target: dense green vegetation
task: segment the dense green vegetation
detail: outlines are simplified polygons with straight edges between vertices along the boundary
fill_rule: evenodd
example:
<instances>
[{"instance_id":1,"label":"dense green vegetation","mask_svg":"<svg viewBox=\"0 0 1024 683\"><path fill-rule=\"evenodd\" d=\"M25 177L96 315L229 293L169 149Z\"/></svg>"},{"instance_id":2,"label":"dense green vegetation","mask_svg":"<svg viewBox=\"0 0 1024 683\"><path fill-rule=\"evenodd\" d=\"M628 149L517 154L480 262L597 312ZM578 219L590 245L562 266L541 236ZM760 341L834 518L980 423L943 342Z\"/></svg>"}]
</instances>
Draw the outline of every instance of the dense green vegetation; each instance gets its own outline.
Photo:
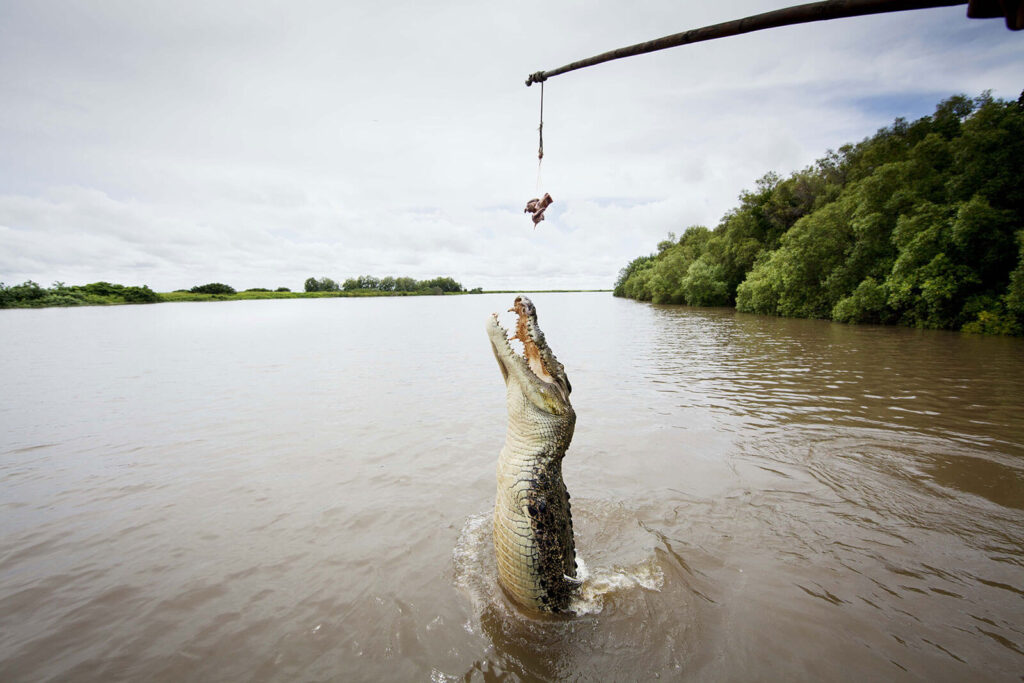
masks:
<instances>
[{"instance_id":1,"label":"dense green vegetation","mask_svg":"<svg viewBox=\"0 0 1024 683\"><path fill-rule=\"evenodd\" d=\"M164 302L213 301L231 301L265 299L329 298L344 297L389 296L406 296L410 293L389 293L364 290L351 292L339 291L307 292L275 291L252 291L248 290L231 294L201 294L184 290L159 294ZM421 294L429 294L428 291Z\"/></svg>"},{"instance_id":2,"label":"dense green vegetation","mask_svg":"<svg viewBox=\"0 0 1024 683\"><path fill-rule=\"evenodd\" d=\"M33 281L9 287L0 282L0 308L122 304L135 303L215 301L266 299L348 297L415 296L445 294L466 294L485 293L479 288L468 290L446 292L441 290L436 280L428 280L429 286L409 291L384 290L364 288L298 292L292 292L286 287L279 287L274 291L258 287L238 292L226 285L220 285L213 289L228 288L232 293L210 293L202 291L208 285L162 293L153 292L147 286L131 287L102 282L81 286L68 286L58 282L51 289L42 288ZM508 290L499 293L519 293L531 291L609 291L605 290Z\"/></svg>"},{"instance_id":3,"label":"dense green vegetation","mask_svg":"<svg viewBox=\"0 0 1024 683\"><path fill-rule=\"evenodd\" d=\"M238 292L228 284L210 283L159 294L144 285L136 287L100 282L79 286L67 286L59 281L47 290L31 280L19 285L7 286L0 281L0 308L14 308L141 303L295 298L437 295L451 293L482 293L481 289L466 290L452 278L442 277L421 281L410 278L377 278L363 276L347 280L342 287L329 278L310 279L305 282L306 292L293 292L287 287L279 287L273 291L268 288L257 287Z\"/></svg>"},{"instance_id":4,"label":"dense green vegetation","mask_svg":"<svg viewBox=\"0 0 1024 683\"><path fill-rule=\"evenodd\" d=\"M637 258L620 271L614 295L661 303L682 303L700 306L735 306L740 311L851 322L886 323L1000 334L1024 334L1024 94L1018 103L994 99L986 93L973 100L959 95L939 103L934 114L911 123L899 119L870 138L828 154L814 165L783 179L770 172L739 197L740 205L726 214L714 231L702 226L689 227L678 240L671 233L654 254Z\"/></svg>"},{"instance_id":5,"label":"dense green vegetation","mask_svg":"<svg viewBox=\"0 0 1024 683\"><path fill-rule=\"evenodd\" d=\"M330 278L325 277L317 278L309 277L304 284L304 288L306 292L318 292L322 291L326 292L335 291L340 291L340 288L336 281Z\"/></svg>"},{"instance_id":6,"label":"dense green vegetation","mask_svg":"<svg viewBox=\"0 0 1024 683\"><path fill-rule=\"evenodd\" d=\"M155 303L161 301L161 297L146 286L127 286L105 282L98 282L80 286L68 286L61 282L55 282L51 288L44 288L30 280L22 284L10 286L0 283L0 308L17 308L61 306Z\"/></svg>"},{"instance_id":7,"label":"dense green vegetation","mask_svg":"<svg viewBox=\"0 0 1024 683\"><path fill-rule=\"evenodd\" d=\"M391 277L378 278L373 276L365 275L347 279L340 285L332 279L327 277L315 278L311 277L306 280L304 286L306 292L343 291L349 292L362 291L388 292L427 293L437 294L466 292L460 283L449 277L438 277L427 280L418 280L408 277ZM482 291L478 288L470 291L476 293Z\"/></svg>"},{"instance_id":8,"label":"dense green vegetation","mask_svg":"<svg viewBox=\"0 0 1024 683\"><path fill-rule=\"evenodd\" d=\"M191 287L190 293L207 294L235 294L236 290L229 285L221 283L208 283L208 284Z\"/></svg>"}]
</instances>

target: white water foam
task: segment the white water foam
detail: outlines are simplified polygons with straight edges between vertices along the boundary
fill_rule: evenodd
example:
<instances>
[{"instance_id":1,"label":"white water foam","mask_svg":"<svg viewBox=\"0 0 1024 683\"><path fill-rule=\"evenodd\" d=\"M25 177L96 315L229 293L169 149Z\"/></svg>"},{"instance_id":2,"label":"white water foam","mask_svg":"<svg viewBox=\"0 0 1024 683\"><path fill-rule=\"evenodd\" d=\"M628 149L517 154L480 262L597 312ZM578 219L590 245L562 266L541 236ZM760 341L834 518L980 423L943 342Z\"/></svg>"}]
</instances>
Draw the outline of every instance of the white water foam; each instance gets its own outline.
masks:
<instances>
[{"instance_id":1,"label":"white water foam","mask_svg":"<svg viewBox=\"0 0 1024 683\"><path fill-rule=\"evenodd\" d=\"M577 570L578 578L582 579L582 585L570 605L570 610L580 616L600 613L605 605L605 598L611 594L641 589L653 591L659 591L664 584L664 573L653 557L640 563L624 567L598 567L591 573L581 555L577 553Z\"/></svg>"}]
</instances>

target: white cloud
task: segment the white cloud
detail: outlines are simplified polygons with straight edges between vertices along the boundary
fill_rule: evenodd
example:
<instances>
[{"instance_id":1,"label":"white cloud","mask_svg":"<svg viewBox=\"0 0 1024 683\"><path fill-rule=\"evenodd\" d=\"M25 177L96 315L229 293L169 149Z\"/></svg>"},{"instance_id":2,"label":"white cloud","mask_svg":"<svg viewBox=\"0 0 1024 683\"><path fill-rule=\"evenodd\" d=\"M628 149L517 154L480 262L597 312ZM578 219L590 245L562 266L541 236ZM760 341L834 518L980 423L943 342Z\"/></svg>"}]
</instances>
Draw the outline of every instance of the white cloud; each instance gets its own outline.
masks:
<instances>
[{"instance_id":1,"label":"white cloud","mask_svg":"<svg viewBox=\"0 0 1024 683\"><path fill-rule=\"evenodd\" d=\"M991 88L997 96L1016 98L1021 41L995 20L966 20L961 7L812 24L715 41L609 63L553 78L546 84L543 186L557 201L536 230L521 207L536 191L536 134L539 88L522 86L527 74L641 40L775 8L770 1L699 3L656 2L628 6L608 1L584 5L447 3L247 3L9 3L0 8L0 256L0 279L81 282L103 279L170 289L219 280L238 286L299 286L309 275L450 275L468 285L491 288L608 287L624 263L653 249L666 232L699 223L713 227L743 189L768 170L784 174L807 165L829 148L861 139L905 112L899 103Z\"/></svg>"}]
</instances>

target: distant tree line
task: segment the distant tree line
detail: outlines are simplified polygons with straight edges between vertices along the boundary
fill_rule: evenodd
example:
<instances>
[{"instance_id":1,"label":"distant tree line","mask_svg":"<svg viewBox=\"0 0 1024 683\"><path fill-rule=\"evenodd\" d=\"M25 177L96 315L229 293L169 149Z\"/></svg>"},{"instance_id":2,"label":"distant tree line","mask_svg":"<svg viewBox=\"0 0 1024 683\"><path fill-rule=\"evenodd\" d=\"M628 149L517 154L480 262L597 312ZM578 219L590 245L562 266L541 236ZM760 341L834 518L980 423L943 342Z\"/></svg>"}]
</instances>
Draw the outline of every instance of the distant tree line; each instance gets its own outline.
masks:
<instances>
[{"instance_id":1,"label":"distant tree line","mask_svg":"<svg viewBox=\"0 0 1024 683\"><path fill-rule=\"evenodd\" d=\"M740 311L851 322L882 323L1016 335L1024 333L1024 94L1019 102L998 100L986 93L975 99L957 95L940 103L933 114L910 123L901 118L872 137L829 153L814 165L783 179L771 172L757 181L755 190L741 193L739 206L726 214L715 229L691 226L678 239L671 232L652 255L638 257L621 270L613 294L647 301L705 306L735 306Z\"/></svg>"},{"instance_id":2,"label":"distant tree line","mask_svg":"<svg viewBox=\"0 0 1024 683\"><path fill-rule=\"evenodd\" d=\"M215 282L192 287L189 291L192 293L215 294L236 294L236 289L229 285Z\"/></svg>"},{"instance_id":3,"label":"distant tree line","mask_svg":"<svg viewBox=\"0 0 1024 683\"><path fill-rule=\"evenodd\" d=\"M191 293L221 295L228 295L236 293L236 289L229 285L215 282L202 285L195 286L190 289L179 289L174 291L180 293ZM256 287L243 290L246 292L271 292L269 288ZM281 292L290 292L291 290L287 287L279 287L272 291Z\"/></svg>"},{"instance_id":4,"label":"distant tree line","mask_svg":"<svg viewBox=\"0 0 1024 683\"><path fill-rule=\"evenodd\" d=\"M44 288L30 280L18 285L8 286L0 282L0 308L15 308L130 303L155 303L161 301L161 297L147 286L126 286L102 281L80 286L68 286L61 282L56 282L49 288Z\"/></svg>"},{"instance_id":5,"label":"distant tree line","mask_svg":"<svg viewBox=\"0 0 1024 683\"><path fill-rule=\"evenodd\" d=\"M365 275L344 280L340 285L333 279L326 277L316 278L310 277L305 282L305 291L309 292L328 291L347 291L368 290L386 292L430 292L438 294L452 292L466 292L460 283L449 277L438 277L426 280L419 280L409 277L385 277L381 278Z\"/></svg>"}]
</instances>

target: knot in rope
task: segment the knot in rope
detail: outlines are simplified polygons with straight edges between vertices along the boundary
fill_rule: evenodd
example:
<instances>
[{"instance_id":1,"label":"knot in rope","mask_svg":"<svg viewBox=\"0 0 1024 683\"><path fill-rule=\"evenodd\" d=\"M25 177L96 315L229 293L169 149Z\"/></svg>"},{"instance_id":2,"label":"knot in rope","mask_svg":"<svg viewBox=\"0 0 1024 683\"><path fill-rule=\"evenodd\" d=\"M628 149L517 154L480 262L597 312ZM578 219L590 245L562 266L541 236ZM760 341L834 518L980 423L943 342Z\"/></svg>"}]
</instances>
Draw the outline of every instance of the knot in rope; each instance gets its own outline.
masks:
<instances>
[{"instance_id":1,"label":"knot in rope","mask_svg":"<svg viewBox=\"0 0 1024 683\"><path fill-rule=\"evenodd\" d=\"M547 76L544 71L540 71L529 75L529 76L526 82L526 86L530 86L534 83L542 83L547 80Z\"/></svg>"}]
</instances>

